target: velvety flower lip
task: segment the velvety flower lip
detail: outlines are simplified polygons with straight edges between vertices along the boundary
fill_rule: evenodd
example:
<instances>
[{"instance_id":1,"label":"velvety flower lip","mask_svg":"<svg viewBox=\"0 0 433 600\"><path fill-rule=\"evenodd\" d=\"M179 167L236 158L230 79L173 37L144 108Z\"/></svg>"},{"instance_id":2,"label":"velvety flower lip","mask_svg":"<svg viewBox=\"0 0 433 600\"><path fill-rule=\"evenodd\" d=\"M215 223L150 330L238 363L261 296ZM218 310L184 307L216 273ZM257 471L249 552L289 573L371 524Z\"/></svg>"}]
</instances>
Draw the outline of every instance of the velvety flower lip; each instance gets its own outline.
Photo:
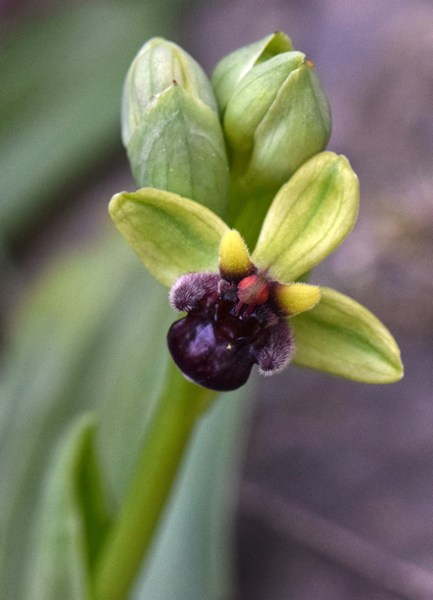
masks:
<instances>
[{"instance_id":1,"label":"velvety flower lip","mask_svg":"<svg viewBox=\"0 0 433 600\"><path fill-rule=\"evenodd\" d=\"M220 280L214 293L202 299L201 305L171 326L167 337L169 349L176 364L189 379L205 387L220 391L226 391L238 388L246 382L250 374L252 366L257 363L262 374L272 374L283 368L289 362L293 348L291 333L286 323L276 317L270 309L250 305L240 308L233 285L225 286L225 280ZM183 286L194 285L194 274L186 276L179 285Z\"/></svg>"},{"instance_id":2,"label":"velvety flower lip","mask_svg":"<svg viewBox=\"0 0 433 600\"><path fill-rule=\"evenodd\" d=\"M286 317L312 308L320 300L320 290L315 286L299 283L284 285L270 279L253 264L240 234L235 230L229 230L221 240L219 256L219 273L190 273L180 276L171 289L169 298L173 308L188 314L171 326L167 336L168 347L174 361L186 377L198 384L219 391L228 391L238 388L246 382L255 363L262 375L272 375L282 370L289 364L294 352L293 336Z\"/></svg>"}]
</instances>

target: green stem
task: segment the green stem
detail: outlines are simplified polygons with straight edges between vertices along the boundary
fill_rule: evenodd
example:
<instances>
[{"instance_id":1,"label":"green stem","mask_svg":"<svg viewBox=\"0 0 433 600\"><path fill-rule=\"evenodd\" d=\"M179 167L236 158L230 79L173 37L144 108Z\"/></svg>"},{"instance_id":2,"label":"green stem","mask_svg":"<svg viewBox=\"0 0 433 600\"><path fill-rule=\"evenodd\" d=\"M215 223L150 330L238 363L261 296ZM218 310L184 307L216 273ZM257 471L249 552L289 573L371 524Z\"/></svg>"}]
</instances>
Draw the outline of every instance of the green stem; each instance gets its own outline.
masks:
<instances>
[{"instance_id":1,"label":"green stem","mask_svg":"<svg viewBox=\"0 0 433 600\"><path fill-rule=\"evenodd\" d=\"M124 600L149 548L160 517L173 484L185 450L197 419L208 406L215 393L188 382L179 372L175 366L171 363L166 381L152 420L148 428L132 482L119 515L107 537L107 541L98 566L94 583L94 595L97 600Z\"/></svg>"},{"instance_id":2,"label":"green stem","mask_svg":"<svg viewBox=\"0 0 433 600\"><path fill-rule=\"evenodd\" d=\"M279 188L272 189L261 187L256 182L252 182L247 174L247 169L250 158L248 154L241 155L237 152L231 162L230 194L228 224L241 232L248 247L252 252L255 246L264 220L268 209L278 189Z\"/></svg>"},{"instance_id":3,"label":"green stem","mask_svg":"<svg viewBox=\"0 0 433 600\"><path fill-rule=\"evenodd\" d=\"M231 199L232 213L229 220L229 225L239 230L242 234L247 245L251 252L254 250L266 213L273 199L273 192L257 190L251 190L247 194L238 181L232 180Z\"/></svg>"}]
</instances>

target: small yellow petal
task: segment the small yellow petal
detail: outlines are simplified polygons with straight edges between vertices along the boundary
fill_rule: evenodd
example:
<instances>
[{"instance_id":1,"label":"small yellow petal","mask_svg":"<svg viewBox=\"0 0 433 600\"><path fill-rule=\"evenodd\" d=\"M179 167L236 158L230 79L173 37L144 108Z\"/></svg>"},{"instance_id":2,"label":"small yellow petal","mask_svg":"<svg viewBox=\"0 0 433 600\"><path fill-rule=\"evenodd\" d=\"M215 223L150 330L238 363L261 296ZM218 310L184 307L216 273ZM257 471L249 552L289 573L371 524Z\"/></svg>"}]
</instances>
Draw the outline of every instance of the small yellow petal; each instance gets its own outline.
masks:
<instances>
[{"instance_id":1,"label":"small yellow petal","mask_svg":"<svg viewBox=\"0 0 433 600\"><path fill-rule=\"evenodd\" d=\"M274 298L280 310L288 316L300 313L312 309L320 300L321 296L320 287L303 283L292 283L290 284L277 284L274 289Z\"/></svg>"},{"instance_id":2,"label":"small yellow petal","mask_svg":"<svg viewBox=\"0 0 433 600\"><path fill-rule=\"evenodd\" d=\"M254 266L252 262L246 244L237 230L230 230L223 235L221 240L219 252L219 269L222 277L230 279L240 279L248 275L254 270Z\"/></svg>"}]
</instances>

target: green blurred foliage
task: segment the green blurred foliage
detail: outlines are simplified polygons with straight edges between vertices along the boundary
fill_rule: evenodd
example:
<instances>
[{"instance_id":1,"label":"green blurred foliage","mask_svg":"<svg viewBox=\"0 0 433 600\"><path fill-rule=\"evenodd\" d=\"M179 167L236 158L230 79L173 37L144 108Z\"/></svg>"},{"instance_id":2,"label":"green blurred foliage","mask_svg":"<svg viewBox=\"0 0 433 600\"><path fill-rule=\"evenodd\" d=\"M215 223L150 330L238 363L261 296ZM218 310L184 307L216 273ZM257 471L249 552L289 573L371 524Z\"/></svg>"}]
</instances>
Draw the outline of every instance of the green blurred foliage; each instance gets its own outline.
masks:
<instances>
[{"instance_id":1,"label":"green blurred foliage","mask_svg":"<svg viewBox=\"0 0 433 600\"><path fill-rule=\"evenodd\" d=\"M179 9L187 0L157 0L119 2L98 0L93 2L71 4L63 8L26 18L2 27L2 59L0 63L0 80L3 84L0 99L0 161L2 176L2 188L0 230L0 237L15 235L30 225L33 219L41 220L47 204L59 201L59 193L106 160L119 141L119 115L122 84L131 59L144 40L155 33L168 34Z\"/></svg>"},{"instance_id":2,"label":"green blurred foliage","mask_svg":"<svg viewBox=\"0 0 433 600\"><path fill-rule=\"evenodd\" d=\"M0 596L6 600L82 598L87 575L81 568L94 541L80 541L82 532L89 533L86 521L92 513L102 524L107 517L82 491L88 488L87 456L90 449L100 469L101 485L109 513L115 514L127 489L153 404L161 387L168 355L165 346L165 332L171 319L165 290L151 279L118 234L114 232L69 254L61 255L27 291L21 310L15 312L0 370ZM71 187L98 165L108 161L119 140L119 108L122 83L131 57L150 35L171 35L180 9L187 6L187 0L149 0L145 2L82 2L2 26L0 157L3 187L0 202L0 247L4 248L43 220L52 205L61 203ZM209 597L209 590L230 589L228 530L230 523L223 504L225 478L238 464L231 451L238 441L242 406L230 394L205 419L192 443L184 475L178 482L179 492L173 500L145 578L136 587L134 598L148 597L148 588L171 571L159 600L172 598L173 586L189 571L177 598ZM84 412L97 427L93 450L87 422L80 420ZM223 431L227 441L219 451L209 451L208 440L219 441ZM11 266L2 272L3 286L14 273Z\"/></svg>"}]
</instances>

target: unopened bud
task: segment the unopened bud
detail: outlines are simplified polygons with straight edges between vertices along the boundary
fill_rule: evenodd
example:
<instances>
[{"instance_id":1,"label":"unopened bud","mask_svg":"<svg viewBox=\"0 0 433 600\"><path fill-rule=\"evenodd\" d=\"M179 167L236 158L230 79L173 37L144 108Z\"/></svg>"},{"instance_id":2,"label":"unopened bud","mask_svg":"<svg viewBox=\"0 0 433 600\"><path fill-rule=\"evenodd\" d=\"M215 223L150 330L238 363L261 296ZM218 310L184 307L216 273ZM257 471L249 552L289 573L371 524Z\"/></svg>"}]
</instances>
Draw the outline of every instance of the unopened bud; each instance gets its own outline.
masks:
<instances>
[{"instance_id":1,"label":"unopened bud","mask_svg":"<svg viewBox=\"0 0 433 600\"><path fill-rule=\"evenodd\" d=\"M227 200L229 175L224 140L218 114L217 103L209 80L197 62L177 45L160 38L155 38L146 43L138 53L129 70L125 83L122 104L122 138L127 149L133 175L139 187L151 187L176 193L207 206L219 214L223 214Z\"/></svg>"},{"instance_id":2,"label":"unopened bud","mask_svg":"<svg viewBox=\"0 0 433 600\"><path fill-rule=\"evenodd\" d=\"M283 47L282 51L274 53L264 51L251 66L251 57L238 50L236 64L236 82L230 71L217 66L214 77L217 93L223 106L223 124L233 166L238 169L237 176L243 180L245 187L268 190L276 190L309 158L324 149L330 136L331 124L329 104L317 78L313 63L307 59L303 53L284 49L281 38L277 38L273 47ZM228 85L224 80L224 71L228 80ZM246 63L242 72L242 59Z\"/></svg>"}]
</instances>

